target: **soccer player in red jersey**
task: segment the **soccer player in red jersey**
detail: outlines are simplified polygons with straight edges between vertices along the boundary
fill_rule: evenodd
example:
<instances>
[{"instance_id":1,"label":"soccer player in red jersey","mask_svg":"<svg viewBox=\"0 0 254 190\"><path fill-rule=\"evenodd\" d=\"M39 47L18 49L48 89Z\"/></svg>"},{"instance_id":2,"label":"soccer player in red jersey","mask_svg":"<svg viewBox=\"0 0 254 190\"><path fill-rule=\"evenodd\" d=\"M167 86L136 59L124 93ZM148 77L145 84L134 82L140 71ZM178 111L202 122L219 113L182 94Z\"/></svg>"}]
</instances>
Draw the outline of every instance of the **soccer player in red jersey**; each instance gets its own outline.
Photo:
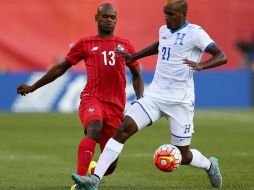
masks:
<instances>
[{"instance_id":1,"label":"soccer player in red jersey","mask_svg":"<svg viewBox=\"0 0 254 190\"><path fill-rule=\"evenodd\" d=\"M101 151L103 150L105 145L109 138L111 138L118 126L122 123L125 104L126 100L125 89L126 85L125 68L125 59L115 52L115 50L123 50L134 54L134 49L128 40L115 36L114 31L117 19L117 13L115 8L112 4L106 3L99 6L95 19L98 24L98 35L81 39L72 47L65 60L55 65L40 79L31 86L21 84L17 89L17 93L23 96L34 91L39 88L53 81L57 78L62 75L70 68L82 60L84 60L87 71L87 83L80 96L81 100L80 105L78 110L79 112L80 119L84 128L85 137L81 141L78 148L78 154L77 173L80 175L85 176L87 172L89 164L93 157L95 150L96 143L99 143ZM140 71L138 62L135 61L128 65L133 77L133 86L138 100L143 95L144 85ZM116 166L116 162L112 164L107 173L108 174L112 173Z\"/></svg>"}]
</instances>

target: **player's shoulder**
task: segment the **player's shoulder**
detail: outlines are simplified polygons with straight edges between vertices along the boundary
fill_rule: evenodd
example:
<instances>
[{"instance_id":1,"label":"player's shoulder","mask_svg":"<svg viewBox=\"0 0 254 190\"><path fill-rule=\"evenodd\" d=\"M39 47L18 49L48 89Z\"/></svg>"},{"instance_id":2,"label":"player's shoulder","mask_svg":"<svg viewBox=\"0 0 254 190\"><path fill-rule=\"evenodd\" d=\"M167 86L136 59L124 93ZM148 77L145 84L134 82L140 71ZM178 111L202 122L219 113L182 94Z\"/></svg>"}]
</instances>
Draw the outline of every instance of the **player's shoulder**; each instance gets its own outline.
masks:
<instances>
[{"instance_id":1,"label":"player's shoulder","mask_svg":"<svg viewBox=\"0 0 254 190\"><path fill-rule=\"evenodd\" d=\"M84 42L95 41L99 39L95 36L85 36L87 37L83 37L79 40Z\"/></svg>"},{"instance_id":2,"label":"player's shoulder","mask_svg":"<svg viewBox=\"0 0 254 190\"><path fill-rule=\"evenodd\" d=\"M119 43L125 44L126 45L130 45L131 44L129 40L127 38L116 36L114 36L114 41L118 42Z\"/></svg>"},{"instance_id":3,"label":"player's shoulder","mask_svg":"<svg viewBox=\"0 0 254 190\"><path fill-rule=\"evenodd\" d=\"M193 24L189 23L187 27L187 29L195 31L199 31L204 29L200 26L196 24Z\"/></svg>"},{"instance_id":4,"label":"player's shoulder","mask_svg":"<svg viewBox=\"0 0 254 190\"><path fill-rule=\"evenodd\" d=\"M159 30L160 32L169 30L166 25L162 25Z\"/></svg>"},{"instance_id":5,"label":"player's shoulder","mask_svg":"<svg viewBox=\"0 0 254 190\"><path fill-rule=\"evenodd\" d=\"M87 36L89 37L83 37L79 38L79 40L75 43L83 44L88 43L95 40L96 39L92 36Z\"/></svg>"}]
</instances>

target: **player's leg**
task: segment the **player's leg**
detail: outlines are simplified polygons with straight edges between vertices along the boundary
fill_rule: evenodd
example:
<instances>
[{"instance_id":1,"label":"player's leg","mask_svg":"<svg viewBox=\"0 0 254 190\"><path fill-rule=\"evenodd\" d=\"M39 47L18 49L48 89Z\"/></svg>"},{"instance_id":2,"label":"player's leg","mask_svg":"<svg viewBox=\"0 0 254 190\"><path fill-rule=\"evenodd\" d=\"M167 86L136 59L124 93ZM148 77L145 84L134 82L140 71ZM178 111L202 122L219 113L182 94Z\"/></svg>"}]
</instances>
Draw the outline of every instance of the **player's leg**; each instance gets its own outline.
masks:
<instances>
[{"instance_id":1,"label":"player's leg","mask_svg":"<svg viewBox=\"0 0 254 190\"><path fill-rule=\"evenodd\" d=\"M111 126L104 126L103 132L99 142L100 144L100 148L102 153L104 149L106 144L110 138L112 138L116 130L116 128ZM118 159L116 159L109 167L104 175L105 176L112 174L116 168Z\"/></svg>"},{"instance_id":2,"label":"player's leg","mask_svg":"<svg viewBox=\"0 0 254 190\"><path fill-rule=\"evenodd\" d=\"M72 174L72 178L79 187L87 189L96 190L97 190L100 182L107 171L112 164L116 161L120 154L122 150L124 145L113 138L110 138L105 146L104 150L100 156L95 169L94 174L90 177L84 177L76 174ZM128 128L129 133L131 130L133 135L138 129L134 121L128 116L126 116L123 123L119 128L122 126ZM116 132L116 137L118 137L117 133L119 132ZM120 136L121 140L125 140L121 137ZM130 126L129 127L130 124L135 124ZM127 134L131 135L130 133ZM128 123L128 125L125 124Z\"/></svg>"},{"instance_id":3,"label":"player's leg","mask_svg":"<svg viewBox=\"0 0 254 190\"><path fill-rule=\"evenodd\" d=\"M178 143L174 143L179 149L181 151L182 157L183 159L181 164L183 165L187 165L192 166L198 168L204 169L207 173L212 186L216 188L220 188L222 185L222 177L220 173L219 167L218 160L216 157L212 157L208 159L208 158L203 155L199 150L195 149L189 149L189 146L181 146L176 144Z\"/></svg>"},{"instance_id":4,"label":"player's leg","mask_svg":"<svg viewBox=\"0 0 254 190\"><path fill-rule=\"evenodd\" d=\"M138 131L138 128L134 120L129 116L125 116L123 123L122 123L116 131L115 135L111 138L109 140L105 146L105 147L102 153L99 158L97 165L95 169L94 174L96 176L101 180L110 166L110 165L116 161L120 154L123 148L124 144L124 143L127 139Z\"/></svg>"},{"instance_id":5,"label":"player's leg","mask_svg":"<svg viewBox=\"0 0 254 190\"><path fill-rule=\"evenodd\" d=\"M91 98L87 98L84 100L82 100L79 109L79 113L80 119L84 128L85 137L80 141L78 148L78 153L77 170L77 174L84 176L88 173L87 172L90 162L91 162L95 152L96 143L100 141L99 140L103 127L102 119L103 121L103 119L100 102L95 99Z\"/></svg>"},{"instance_id":6,"label":"player's leg","mask_svg":"<svg viewBox=\"0 0 254 190\"><path fill-rule=\"evenodd\" d=\"M117 159L121 152L126 141L139 130L149 125L153 122L161 117L161 113L150 97L145 97L135 102L127 111L123 123L117 128L116 132L113 137L107 143L103 152L100 157L94 173L96 175L101 179L104 176L105 172L112 162L113 162Z\"/></svg>"},{"instance_id":7,"label":"player's leg","mask_svg":"<svg viewBox=\"0 0 254 190\"><path fill-rule=\"evenodd\" d=\"M191 143L192 133L194 132L193 117L194 109L193 105L189 104L181 104L179 105L172 105L172 111L170 119L171 133L171 143L176 146L178 147L181 152L182 156L182 165L189 165L194 167L203 169L208 172L209 177L212 185L214 187L220 187L222 182L222 181L218 166L214 159L210 159L210 160L202 154L199 150L195 149L190 149L189 146ZM217 174L212 176L213 175L209 175L214 168L216 168Z\"/></svg>"},{"instance_id":8,"label":"player's leg","mask_svg":"<svg viewBox=\"0 0 254 190\"><path fill-rule=\"evenodd\" d=\"M103 114L105 115L104 120L104 125L102 133L99 142L101 151L102 153L104 149L106 144L110 138L112 138L115 133L117 128L123 121L124 113L123 115L123 110L122 110L118 107L111 104L105 103L103 105ZM104 175L106 176L112 174L116 168L118 159L111 164Z\"/></svg>"},{"instance_id":9,"label":"player's leg","mask_svg":"<svg viewBox=\"0 0 254 190\"><path fill-rule=\"evenodd\" d=\"M118 158L109 167L104 175L105 176L112 174L115 170L117 166ZM100 142L99 142L100 143L100 148L102 153L104 149L106 144L110 138L113 136L114 133L112 135L109 136L106 136L106 137L109 137L107 139L105 138L105 135L102 134L102 136L104 136L104 138L100 139ZM115 132L115 128L114 128L114 132ZM105 141L104 139L106 139Z\"/></svg>"},{"instance_id":10,"label":"player's leg","mask_svg":"<svg viewBox=\"0 0 254 190\"><path fill-rule=\"evenodd\" d=\"M87 173L88 168L90 163L91 162L95 152L96 143L98 142L99 136L99 129L102 128L102 122L93 120L88 123L86 129L84 129L86 134L84 138L82 138L79 144L78 149L78 154L77 169L77 173L80 175L85 176Z\"/></svg>"},{"instance_id":11,"label":"player's leg","mask_svg":"<svg viewBox=\"0 0 254 190\"><path fill-rule=\"evenodd\" d=\"M116 129L117 128L109 127L110 126L106 127L104 127L104 131L107 128L108 128L107 131L106 135L105 136L105 131L102 134L100 141L99 142L101 151L102 153L104 149L106 144L108 141L113 135L115 133ZM118 160L117 158L109 167L104 175L105 176L112 174L115 170L117 166L117 162ZM113 133L107 133L109 132L111 131L109 130L114 131Z\"/></svg>"},{"instance_id":12,"label":"player's leg","mask_svg":"<svg viewBox=\"0 0 254 190\"><path fill-rule=\"evenodd\" d=\"M104 150L100 156L99 160L95 169L94 175L91 178L87 177L83 177L75 175L72 176L74 180L82 186L88 188L92 187L92 189L97 189L100 181L104 175L108 168L119 156L123 148L125 141L139 130L150 124L154 121L161 117L161 113L151 101L149 98L143 98L130 107L127 112L124 121L116 131L115 135L108 141L106 145Z\"/></svg>"},{"instance_id":13,"label":"player's leg","mask_svg":"<svg viewBox=\"0 0 254 190\"><path fill-rule=\"evenodd\" d=\"M181 164L184 165L190 165L198 168L202 168L206 170L208 170L211 164L209 160L201 154L198 150L194 149L190 149L189 146L191 143L192 134L193 130L193 125L192 121L188 121L185 125L179 123L176 119L171 117L170 119L171 133L171 143L176 146L178 147L181 152L182 157L182 161Z\"/></svg>"}]
</instances>

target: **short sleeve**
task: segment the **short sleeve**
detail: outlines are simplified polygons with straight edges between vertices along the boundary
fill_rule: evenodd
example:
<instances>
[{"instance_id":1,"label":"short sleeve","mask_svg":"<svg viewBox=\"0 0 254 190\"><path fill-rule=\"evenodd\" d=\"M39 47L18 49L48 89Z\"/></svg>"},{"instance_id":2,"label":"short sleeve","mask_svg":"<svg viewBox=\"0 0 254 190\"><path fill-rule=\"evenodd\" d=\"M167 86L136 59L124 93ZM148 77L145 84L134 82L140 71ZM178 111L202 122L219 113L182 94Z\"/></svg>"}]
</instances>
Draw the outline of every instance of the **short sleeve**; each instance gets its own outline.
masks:
<instances>
[{"instance_id":1,"label":"short sleeve","mask_svg":"<svg viewBox=\"0 0 254 190\"><path fill-rule=\"evenodd\" d=\"M197 28L195 32L195 40L196 38L195 43L194 41L196 47L203 51L207 51L208 48L215 44L215 43L210 37L207 33L208 32L204 31L201 27L199 28Z\"/></svg>"},{"instance_id":2,"label":"short sleeve","mask_svg":"<svg viewBox=\"0 0 254 190\"><path fill-rule=\"evenodd\" d=\"M85 41L81 40L79 41L70 47L70 50L67 56L66 55L66 60L70 62L73 65L75 65L80 61L86 57L85 54L84 42Z\"/></svg>"},{"instance_id":3,"label":"short sleeve","mask_svg":"<svg viewBox=\"0 0 254 190\"><path fill-rule=\"evenodd\" d=\"M131 43L129 43L128 52L128 53L133 54L136 52L135 49ZM136 60L129 64L129 67L133 67L133 68L137 66L138 64L139 66L139 62Z\"/></svg>"}]
</instances>

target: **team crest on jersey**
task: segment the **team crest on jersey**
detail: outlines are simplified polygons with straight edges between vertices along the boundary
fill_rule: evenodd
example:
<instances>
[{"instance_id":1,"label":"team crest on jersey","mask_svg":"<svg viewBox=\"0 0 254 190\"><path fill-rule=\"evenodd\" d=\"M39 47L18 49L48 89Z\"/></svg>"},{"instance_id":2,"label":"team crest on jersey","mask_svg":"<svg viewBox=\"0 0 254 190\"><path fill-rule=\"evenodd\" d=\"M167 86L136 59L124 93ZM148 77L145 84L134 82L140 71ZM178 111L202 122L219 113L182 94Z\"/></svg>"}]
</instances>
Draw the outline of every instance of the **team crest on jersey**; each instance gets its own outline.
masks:
<instances>
[{"instance_id":1,"label":"team crest on jersey","mask_svg":"<svg viewBox=\"0 0 254 190\"><path fill-rule=\"evenodd\" d=\"M124 47L123 47L119 44L118 44L116 49L119 51L124 51Z\"/></svg>"},{"instance_id":2,"label":"team crest on jersey","mask_svg":"<svg viewBox=\"0 0 254 190\"><path fill-rule=\"evenodd\" d=\"M93 108L89 108L88 111L89 113L93 113L95 109Z\"/></svg>"},{"instance_id":3,"label":"team crest on jersey","mask_svg":"<svg viewBox=\"0 0 254 190\"><path fill-rule=\"evenodd\" d=\"M174 45L180 44L178 45L183 45L184 39L186 35L187 34L181 33L177 33L177 35L176 40Z\"/></svg>"}]
</instances>

